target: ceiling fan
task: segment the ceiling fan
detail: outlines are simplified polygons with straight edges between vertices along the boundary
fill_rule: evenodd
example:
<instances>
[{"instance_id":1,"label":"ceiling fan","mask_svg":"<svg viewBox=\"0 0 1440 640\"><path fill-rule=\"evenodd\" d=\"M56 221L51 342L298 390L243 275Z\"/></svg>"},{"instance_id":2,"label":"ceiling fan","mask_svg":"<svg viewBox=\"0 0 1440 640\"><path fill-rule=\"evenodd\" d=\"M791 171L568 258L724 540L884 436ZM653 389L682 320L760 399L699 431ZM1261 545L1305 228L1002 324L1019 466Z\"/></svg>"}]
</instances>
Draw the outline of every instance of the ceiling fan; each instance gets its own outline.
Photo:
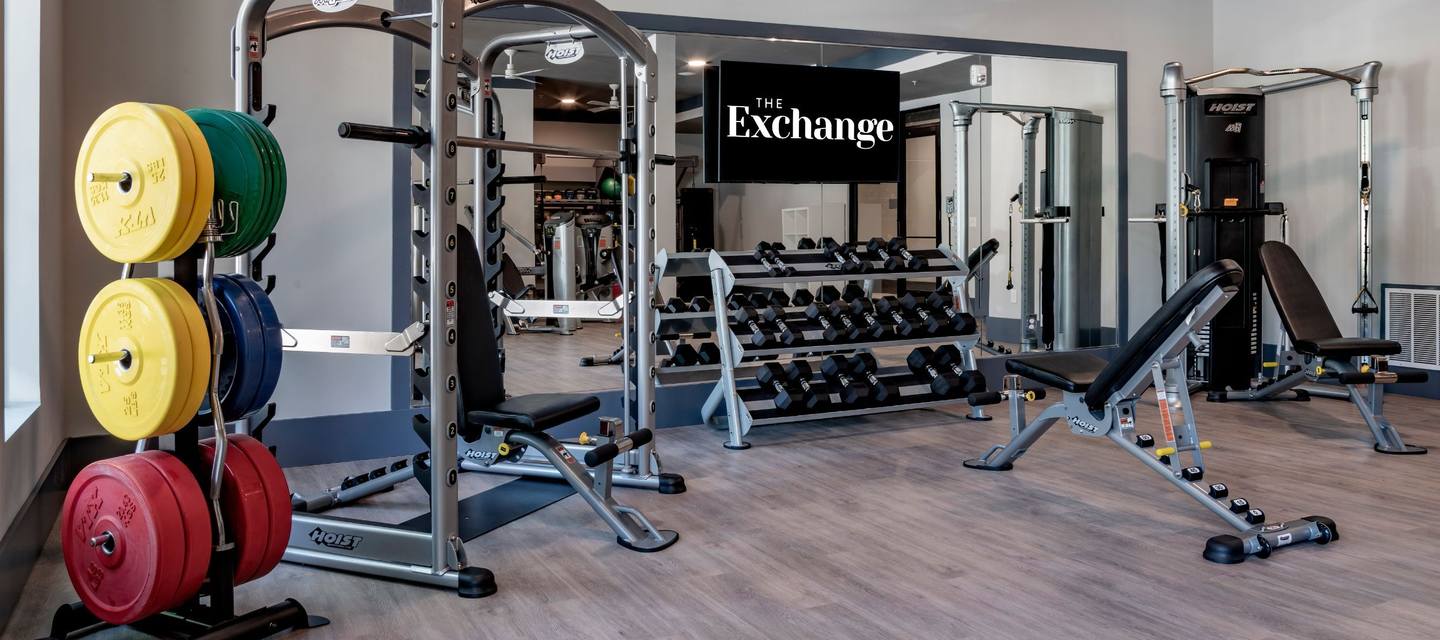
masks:
<instances>
[{"instance_id":1,"label":"ceiling fan","mask_svg":"<svg viewBox=\"0 0 1440 640\"><path fill-rule=\"evenodd\" d=\"M612 92L611 96L608 102L604 102L596 100L590 100L586 103L593 106L587 110L594 113L612 110L617 110L621 107L618 97L618 91L619 85L613 83L608 85Z\"/></svg>"},{"instance_id":2,"label":"ceiling fan","mask_svg":"<svg viewBox=\"0 0 1440 640\"><path fill-rule=\"evenodd\" d=\"M524 76L538 73L544 70L543 68L534 69L516 73L513 61L514 49L506 49L505 53L508 59L504 72L504 78L510 80L520 80L537 85L541 82Z\"/></svg>"}]
</instances>

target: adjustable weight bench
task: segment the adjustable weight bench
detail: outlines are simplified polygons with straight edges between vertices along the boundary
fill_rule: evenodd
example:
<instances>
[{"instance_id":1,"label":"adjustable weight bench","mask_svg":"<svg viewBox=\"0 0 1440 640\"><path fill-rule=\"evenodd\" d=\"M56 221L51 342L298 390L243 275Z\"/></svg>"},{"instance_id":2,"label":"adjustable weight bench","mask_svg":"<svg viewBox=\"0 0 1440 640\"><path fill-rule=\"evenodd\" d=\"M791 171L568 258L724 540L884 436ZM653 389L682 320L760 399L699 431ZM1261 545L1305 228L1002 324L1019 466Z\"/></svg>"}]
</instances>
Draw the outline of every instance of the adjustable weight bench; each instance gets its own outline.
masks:
<instances>
[{"instance_id":1,"label":"adjustable weight bench","mask_svg":"<svg viewBox=\"0 0 1440 640\"><path fill-rule=\"evenodd\" d=\"M1294 370L1257 389L1210 393L1209 400L1216 401L1309 400L1309 393L1296 387L1305 382L1328 382L1341 384L1373 435L1375 451L1388 454L1426 454L1426 448L1407 444L1383 413L1384 386L1388 384L1425 382L1429 376L1423 371L1399 373L1388 371L1388 356L1399 354L1403 347L1397 342L1383 339L1343 337L1318 288L1296 253L1286 244L1272 241L1262 244L1259 250L1261 264L1272 300L1293 347L1277 355L1277 368Z\"/></svg>"},{"instance_id":2,"label":"adjustable weight bench","mask_svg":"<svg viewBox=\"0 0 1440 640\"><path fill-rule=\"evenodd\" d=\"M1197 271L1138 331L1109 362L1086 352L1061 352L1019 356L1008 360L1004 391L971 395L971 404L990 404L1010 400L1013 439L990 449L983 457L963 462L966 467L1004 472L1058 421L1064 420L1076 435L1109 439L1235 528L1239 535L1217 535L1208 540L1202 556L1217 563L1240 563L1250 555L1265 557L1280 547L1307 541L1325 544L1339 537L1334 520L1316 515L1267 525L1264 512L1240 498L1223 501L1231 492L1224 483L1201 484L1205 474L1202 452L1211 443L1198 439L1185 370L1186 352L1195 332L1209 322L1238 290L1243 270L1232 260L1222 260ZM1156 450L1156 437L1135 434L1135 405L1151 386L1155 386L1164 443ZM1024 403L1044 397L1043 391L1020 389L1021 377L1061 390L1063 399L1043 411L1033 422L1025 423Z\"/></svg>"}]
</instances>

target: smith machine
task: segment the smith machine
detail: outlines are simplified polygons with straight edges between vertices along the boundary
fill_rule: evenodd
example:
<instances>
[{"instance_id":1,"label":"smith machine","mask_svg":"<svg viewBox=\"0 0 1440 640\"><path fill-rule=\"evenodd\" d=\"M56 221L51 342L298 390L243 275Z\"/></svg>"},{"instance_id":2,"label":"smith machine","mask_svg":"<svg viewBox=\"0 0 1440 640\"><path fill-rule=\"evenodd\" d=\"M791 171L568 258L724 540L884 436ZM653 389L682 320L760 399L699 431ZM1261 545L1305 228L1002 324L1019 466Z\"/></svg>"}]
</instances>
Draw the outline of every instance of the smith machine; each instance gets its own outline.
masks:
<instances>
[{"instance_id":1,"label":"smith machine","mask_svg":"<svg viewBox=\"0 0 1440 640\"><path fill-rule=\"evenodd\" d=\"M302 5L267 13L275 0L244 0L236 20L234 52L237 109L263 119L273 117L273 107L264 101L260 79L268 40L319 28L348 27L385 33L430 49L431 88L413 98L422 122L413 128L342 123L341 137L410 145L422 165L423 179L412 188L413 294L412 323L399 333L288 329L288 350L407 357L412 361L414 428L427 442L429 451L353 479L314 497L295 496L294 528L284 559L294 562L452 588L467 596L487 595L495 589L489 572L467 562L457 489L458 473L468 471L566 479L616 532L621 545L641 550L661 549L674 541L674 533L655 530L638 511L613 502L610 484L678 493L684 488L681 476L662 473L651 435L655 413L655 329L648 288L654 253L654 147L655 55L643 37L593 0L432 0L430 12L402 15L360 4L333 14ZM476 149L474 242L487 290L495 292L502 259L503 151L616 160L637 185L623 208L624 260L621 316L625 332L623 420L589 444L559 443L544 433L487 422L477 442L459 442L477 413L500 414L505 410L460 412L459 331L457 285L466 270L456 262L470 251L458 245L472 235L457 226L459 149ZM620 57L621 79L637 98L634 125L623 128L618 151L579 149L505 140L499 106L492 93L491 70L498 56L509 47L572 37L596 37ZM485 11L521 5L542 5L569 16L582 26L508 35L489 44L478 59L462 50L464 17ZM318 515L322 511L382 491L411 478L420 480L430 493L430 515L414 528ZM483 97L472 137L458 134L459 79L463 74L481 88ZM492 305L489 325L497 348L503 334L500 309ZM592 477L575 459L594 469Z\"/></svg>"}]
</instances>

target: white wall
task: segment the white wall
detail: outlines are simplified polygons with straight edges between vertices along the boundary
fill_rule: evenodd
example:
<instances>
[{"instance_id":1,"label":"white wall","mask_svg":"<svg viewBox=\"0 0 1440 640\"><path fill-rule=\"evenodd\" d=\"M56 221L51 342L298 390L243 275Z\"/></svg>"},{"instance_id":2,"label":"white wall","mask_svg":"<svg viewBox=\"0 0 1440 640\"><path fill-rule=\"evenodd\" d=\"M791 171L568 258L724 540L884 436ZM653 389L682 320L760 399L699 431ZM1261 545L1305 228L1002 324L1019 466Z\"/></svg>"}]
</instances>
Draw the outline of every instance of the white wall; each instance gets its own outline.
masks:
<instances>
[{"instance_id":1,"label":"white wall","mask_svg":"<svg viewBox=\"0 0 1440 640\"><path fill-rule=\"evenodd\" d=\"M1379 283L1440 284L1440 259L1433 246L1440 229L1440 217L1434 214L1440 175L1440 139L1433 125L1434 105L1440 104L1440 68L1435 62L1434 24L1440 23L1440 4L1415 0L1374 0L1361 6L1337 0L1254 2L1215 0L1215 22L1227 25L1214 33L1215 68L1237 65L1265 68L1311 66L1338 69L1377 59L1385 64L1373 110L1374 144L1373 293L1380 298ZM1358 219L1356 199L1356 104L1343 83L1334 83L1266 98L1266 199L1285 203L1290 211L1289 241L1307 265L1343 332L1356 331L1349 307L1358 290ZM1281 333L1278 321L1266 321L1266 340L1273 343ZM1187 75L1210 70L1186 66ZM1270 227L1271 237L1278 237L1278 227ZM1243 13L1245 20L1228 19ZM1279 38L1276 25L1285 25Z\"/></svg>"},{"instance_id":2,"label":"white wall","mask_svg":"<svg viewBox=\"0 0 1440 640\"><path fill-rule=\"evenodd\" d=\"M612 124L551 121L536 121L534 127L535 143L599 149L614 149L618 148L619 124ZM563 181L594 182L600 174L593 159L561 158L547 158L544 167L537 167L537 172L542 173L550 181Z\"/></svg>"},{"instance_id":3,"label":"white wall","mask_svg":"<svg viewBox=\"0 0 1440 640\"><path fill-rule=\"evenodd\" d=\"M1187 0L1094 0L1087 2L1060 0L908 0L900 11L893 4L865 2L737 0L714 2L703 0L607 0L606 6L614 10L931 35L1065 45L1128 51L1129 210L1132 215L1146 215L1164 196L1163 112L1157 90L1162 64L1175 59L1197 68L1209 66L1212 56L1212 12L1210 3ZM1131 231L1129 270L1131 296L1130 327L1138 327L1159 305L1158 241L1154 233ZM1249 23L1237 32L1252 33L1250 39L1275 38L1274 25L1291 25L1293 18L1276 21L1251 19L1256 13L1247 9L1246 20L1225 20L1226 29ZM1354 21L1354 10L1332 12ZM1335 39L1312 42L1314 46L1334 46ZM1424 50L1424 41L1416 41L1414 51ZM1304 15L1313 15L1307 3ZM1416 29L1426 21L1416 20ZM1405 6L1422 6L1413 1Z\"/></svg>"},{"instance_id":4,"label":"white wall","mask_svg":"<svg viewBox=\"0 0 1440 640\"><path fill-rule=\"evenodd\" d=\"M280 279L273 297L283 323L291 327L390 330L391 259L390 152L388 145L340 140L334 130L341 120L382 123L391 121L392 40L377 33L324 29L272 41L265 70L265 99L279 107L273 129L287 158L288 195L278 230L280 242L265 264ZM232 107L233 83L229 77L229 33L239 4L237 0L197 2L73 0L65 4L65 97L64 150L55 166L56 175L71 176L75 151L94 117L114 103L130 100L168 103L181 107ZM389 409L390 363L384 359L287 353L280 387L275 397L281 418ZM79 226L68 191L56 210L64 212L68 276L65 287L64 335L68 346L94 293L118 275L118 267L92 249ZM101 433L81 396L76 372L66 367L67 429L71 436ZM67 346L62 362L72 359Z\"/></svg>"}]
</instances>

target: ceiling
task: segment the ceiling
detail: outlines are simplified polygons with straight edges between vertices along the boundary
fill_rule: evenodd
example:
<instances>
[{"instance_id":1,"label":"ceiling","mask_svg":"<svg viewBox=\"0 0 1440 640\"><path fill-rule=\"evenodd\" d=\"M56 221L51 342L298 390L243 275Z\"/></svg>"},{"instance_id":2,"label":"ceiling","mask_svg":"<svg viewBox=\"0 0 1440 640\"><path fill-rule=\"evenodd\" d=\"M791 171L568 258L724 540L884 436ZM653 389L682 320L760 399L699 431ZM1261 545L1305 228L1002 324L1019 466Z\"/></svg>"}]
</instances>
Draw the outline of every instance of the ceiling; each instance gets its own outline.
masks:
<instances>
[{"instance_id":1,"label":"ceiling","mask_svg":"<svg viewBox=\"0 0 1440 640\"><path fill-rule=\"evenodd\" d=\"M937 52L770 39L676 33L676 101L682 103L703 93L703 70L686 65L692 59L712 63L722 60L878 68L894 67L902 72L902 99L964 89L969 86L953 87L954 83L968 84L968 62L950 58L924 60ZM537 69L541 71L524 76L539 81L536 91L537 118L588 121L618 121L617 110L594 114L587 112L587 101L609 102L611 91L608 84L618 82L619 68L616 56L598 40L584 40L585 56L569 65L552 65L543 59L544 44L515 48L513 63L516 74ZM495 37L516 32L555 28L557 24L513 21L470 17L465 28L466 48L474 54ZM502 55L495 67L496 83L502 85L508 57ZM574 105L560 105L560 98L575 98Z\"/></svg>"}]
</instances>

